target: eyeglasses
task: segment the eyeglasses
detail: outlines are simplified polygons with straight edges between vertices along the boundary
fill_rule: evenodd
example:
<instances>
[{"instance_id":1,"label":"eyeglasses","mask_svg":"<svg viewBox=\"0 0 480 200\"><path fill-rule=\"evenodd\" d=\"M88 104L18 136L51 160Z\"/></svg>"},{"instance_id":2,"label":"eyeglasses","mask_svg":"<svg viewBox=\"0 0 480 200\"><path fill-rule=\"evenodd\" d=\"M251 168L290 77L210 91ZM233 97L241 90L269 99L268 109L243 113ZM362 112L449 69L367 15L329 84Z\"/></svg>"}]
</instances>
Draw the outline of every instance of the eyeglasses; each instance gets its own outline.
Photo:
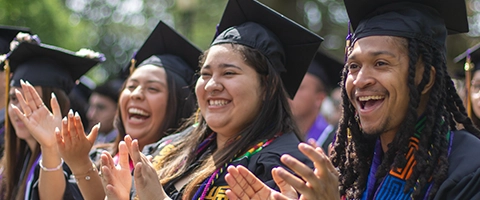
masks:
<instances>
[{"instance_id":1,"label":"eyeglasses","mask_svg":"<svg viewBox=\"0 0 480 200\"><path fill-rule=\"evenodd\" d=\"M472 93L478 93L480 90L480 83L472 83L472 84L470 89Z\"/></svg>"}]
</instances>

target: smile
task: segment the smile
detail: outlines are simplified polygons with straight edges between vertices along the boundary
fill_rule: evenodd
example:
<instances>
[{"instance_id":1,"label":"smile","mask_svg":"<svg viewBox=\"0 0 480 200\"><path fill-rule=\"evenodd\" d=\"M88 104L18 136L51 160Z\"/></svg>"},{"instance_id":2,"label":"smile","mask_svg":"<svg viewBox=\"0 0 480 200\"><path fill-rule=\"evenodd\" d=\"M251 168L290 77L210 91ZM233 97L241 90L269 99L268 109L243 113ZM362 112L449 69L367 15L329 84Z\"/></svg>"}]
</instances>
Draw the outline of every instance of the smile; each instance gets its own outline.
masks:
<instances>
[{"instance_id":1,"label":"smile","mask_svg":"<svg viewBox=\"0 0 480 200\"><path fill-rule=\"evenodd\" d=\"M385 96L381 95L373 95L369 96L362 96L357 98L358 103L359 102L361 109L367 111L372 110L381 104L385 98Z\"/></svg>"},{"instance_id":2,"label":"smile","mask_svg":"<svg viewBox=\"0 0 480 200\"><path fill-rule=\"evenodd\" d=\"M222 106L226 105L232 101L222 100L208 100L208 105L211 106Z\"/></svg>"}]
</instances>

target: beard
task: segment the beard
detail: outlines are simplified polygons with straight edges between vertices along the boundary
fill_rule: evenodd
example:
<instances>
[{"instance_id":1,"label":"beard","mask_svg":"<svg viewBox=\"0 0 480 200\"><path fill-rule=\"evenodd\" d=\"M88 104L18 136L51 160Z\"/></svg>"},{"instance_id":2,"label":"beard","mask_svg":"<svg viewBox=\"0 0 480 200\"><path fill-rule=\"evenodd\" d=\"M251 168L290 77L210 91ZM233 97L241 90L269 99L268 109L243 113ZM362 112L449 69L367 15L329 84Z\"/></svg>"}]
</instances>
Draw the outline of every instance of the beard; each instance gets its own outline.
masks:
<instances>
[{"instance_id":1,"label":"beard","mask_svg":"<svg viewBox=\"0 0 480 200\"><path fill-rule=\"evenodd\" d=\"M375 139L382 135L382 134L391 130L390 121L390 117L387 117L383 123L381 123L381 126L377 127L372 127L368 129L361 128L362 131L362 134L366 139L371 140ZM360 127L361 127L361 123L359 119Z\"/></svg>"}]
</instances>

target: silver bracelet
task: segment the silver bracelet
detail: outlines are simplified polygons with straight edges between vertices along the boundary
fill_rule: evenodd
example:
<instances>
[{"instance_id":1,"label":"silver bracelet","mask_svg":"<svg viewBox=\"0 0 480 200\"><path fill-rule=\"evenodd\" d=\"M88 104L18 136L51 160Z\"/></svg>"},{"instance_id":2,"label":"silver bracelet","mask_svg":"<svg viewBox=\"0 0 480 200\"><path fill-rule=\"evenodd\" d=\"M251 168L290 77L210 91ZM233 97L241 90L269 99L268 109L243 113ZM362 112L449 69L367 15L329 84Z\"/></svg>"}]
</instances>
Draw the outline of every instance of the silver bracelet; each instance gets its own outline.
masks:
<instances>
[{"instance_id":1,"label":"silver bracelet","mask_svg":"<svg viewBox=\"0 0 480 200\"><path fill-rule=\"evenodd\" d=\"M62 169L62 165L63 166L64 161L61 157L61 162L57 167L53 168L48 168L44 167L42 163L42 159L40 159L39 164L40 168L44 171L49 172L56 171Z\"/></svg>"}]
</instances>

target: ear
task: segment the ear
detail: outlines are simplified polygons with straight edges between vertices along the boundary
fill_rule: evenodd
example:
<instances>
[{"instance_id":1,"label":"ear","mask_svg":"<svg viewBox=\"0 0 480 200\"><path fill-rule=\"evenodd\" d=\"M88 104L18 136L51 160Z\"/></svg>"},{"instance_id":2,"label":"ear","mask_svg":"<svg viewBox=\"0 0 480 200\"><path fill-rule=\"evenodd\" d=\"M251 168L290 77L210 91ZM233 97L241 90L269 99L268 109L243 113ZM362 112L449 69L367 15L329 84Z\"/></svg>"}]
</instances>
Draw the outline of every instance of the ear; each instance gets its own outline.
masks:
<instances>
[{"instance_id":1,"label":"ear","mask_svg":"<svg viewBox=\"0 0 480 200\"><path fill-rule=\"evenodd\" d=\"M430 79L429 81L425 86L421 93L422 94L426 94L433 86L435 82L436 72L436 71L435 67L431 66L430 75Z\"/></svg>"}]
</instances>

